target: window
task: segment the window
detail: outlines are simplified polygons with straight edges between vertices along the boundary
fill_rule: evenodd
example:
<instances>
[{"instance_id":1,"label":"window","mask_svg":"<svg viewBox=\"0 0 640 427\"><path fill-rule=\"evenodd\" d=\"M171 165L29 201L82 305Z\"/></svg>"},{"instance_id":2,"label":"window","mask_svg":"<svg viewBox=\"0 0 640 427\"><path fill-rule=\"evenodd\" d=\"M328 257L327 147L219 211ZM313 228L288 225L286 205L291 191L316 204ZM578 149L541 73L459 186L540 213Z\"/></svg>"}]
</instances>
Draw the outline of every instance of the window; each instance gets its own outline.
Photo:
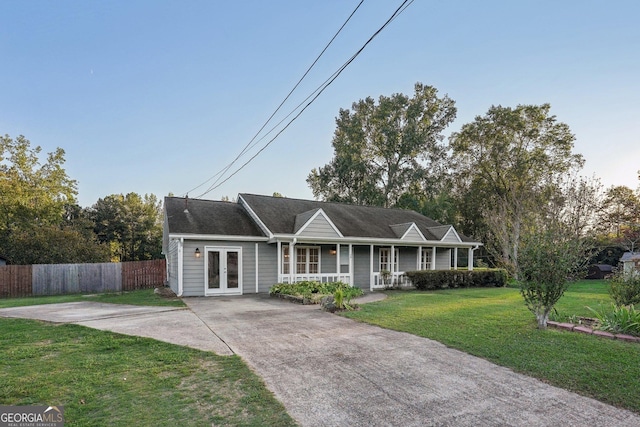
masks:
<instances>
[{"instance_id":1,"label":"window","mask_svg":"<svg viewBox=\"0 0 640 427\"><path fill-rule=\"evenodd\" d=\"M295 250L295 274L317 274L320 270L320 262L319 247L296 247ZM289 246L282 246L282 274L290 274L290 261Z\"/></svg>"},{"instance_id":2,"label":"window","mask_svg":"<svg viewBox=\"0 0 640 427\"><path fill-rule=\"evenodd\" d=\"M421 269L424 270L430 270L431 268L432 256L432 250L422 249L421 260Z\"/></svg>"},{"instance_id":3,"label":"window","mask_svg":"<svg viewBox=\"0 0 640 427\"><path fill-rule=\"evenodd\" d=\"M282 274L288 274L290 273L289 268L290 264L289 263L289 247L287 246L283 246L282 249Z\"/></svg>"},{"instance_id":4,"label":"window","mask_svg":"<svg viewBox=\"0 0 640 427\"><path fill-rule=\"evenodd\" d=\"M385 271L391 271L390 265L391 259L391 252L390 248L381 248L379 255L380 262L379 267L379 271L387 270ZM394 253L394 257L393 272L397 272L398 270L399 251L395 247Z\"/></svg>"},{"instance_id":5,"label":"window","mask_svg":"<svg viewBox=\"0 0 640 427\"><path fill-rule=\"evenodd\" d=\"M316 247L296 247L296 274L317 274L319 271L319 249Z\"/></svg>"}]
</instances>

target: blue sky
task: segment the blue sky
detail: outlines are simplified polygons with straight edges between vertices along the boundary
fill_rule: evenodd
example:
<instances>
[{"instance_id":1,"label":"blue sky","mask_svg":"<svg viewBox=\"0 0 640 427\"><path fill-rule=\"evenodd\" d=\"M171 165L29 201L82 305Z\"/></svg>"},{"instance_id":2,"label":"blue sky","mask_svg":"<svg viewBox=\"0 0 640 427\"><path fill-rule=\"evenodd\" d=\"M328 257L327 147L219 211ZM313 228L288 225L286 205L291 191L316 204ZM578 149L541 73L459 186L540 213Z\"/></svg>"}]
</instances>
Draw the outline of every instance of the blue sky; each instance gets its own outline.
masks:
<instances>
[{"instance_id":1,"label":"blue sky","mask_svg":"<svg viewBox=\"0 0 640 427\"><path fill-rule=\"evenodd\" d=\"M23 135L47 152L61 146L66 152L68 175L78 181L79 203L87 207L105 195L128 192L181 195L190 190L191 198L200 195L207 187L191 190L227 165L250 140L359 2L358 0L186 1L4 1L0 2L0 134ZM243 192L270 194L277 191L289 197L312 198L305 180L311 169L328 163L332 156L331 142L337 113L359 99L401 92L411 95L415 81L432 85L455 100L459 115L447 133L455 131L493 105L551 104L553 113L576 134L575 151L584 155L587 162L582 174L599 176L605 186L626 185L636 189L640 157L640 2L634 0L474 1L416 1L390 24L302 116L246 168L203 198L217 199ZM367 0L284 108L274 124L324 81L376 31L400 4L401 0Z\"/></svg>"}]
</instances>

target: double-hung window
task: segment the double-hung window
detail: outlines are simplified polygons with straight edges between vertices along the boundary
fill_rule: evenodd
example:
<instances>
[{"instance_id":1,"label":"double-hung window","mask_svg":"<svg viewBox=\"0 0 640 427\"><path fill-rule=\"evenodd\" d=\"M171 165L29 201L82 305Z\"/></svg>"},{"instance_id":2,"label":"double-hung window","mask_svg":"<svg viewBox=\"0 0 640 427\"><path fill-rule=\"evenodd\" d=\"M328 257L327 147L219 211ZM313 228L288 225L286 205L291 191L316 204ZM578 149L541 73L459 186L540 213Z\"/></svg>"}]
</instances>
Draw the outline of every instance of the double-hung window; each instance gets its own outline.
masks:
<instances>
[{"instance_id":1,"label":"double-hung window","mask_svg":"<svg viewBox=\"0 0 640 427\"><path fill-rule=\"evenodd\" d=\"M320 261L319 256L319 247L296 247L296 274L315 274L319 273L319 265Z\"/></svg>"},{"instance_id":2,"label":"double-hung window","mask_svg":"<svg viewBox=\"0 0 640 427\"><path fill-rule=\"evenodd\" d=\"M320 270L320 252L318 247L299 247L295 246L295 274L318 274ZM289 246L282 246L282 274L290 274L290 250Z\"/></svg>"},{"instance_id":3,"label":"double-hung window","mask_svg":"<svg viewBox=\"0 0 640 427\"><path fill-rule=\"evenodd\" d=\"M432 250L426 249L422 249L421 258L421 269L424 270L430 270L431 268L432 256Z\"/></svg>"},{"instance_id":4,"label":"double-hung window","mask_svg":"<svg viewBox=\"0 0 640 427\"><path fill-rule=\"evenodd\" d=\"M391 271L391 252L390 248L381 248L379 254L379 271ZM399 252L397 247L394 251L394 256L393 271L398 273L398 266Z\"/></svg>"},{"instance_id":5,"label":"double-hung window","mask_svg":"<svg viewBox=\"0 0 640 427\"><path fill-rule=\"evenodd\" d=\"M282 246L282 274L290 274L290 261L289 246Z\"/></svg>"}]
</instances>

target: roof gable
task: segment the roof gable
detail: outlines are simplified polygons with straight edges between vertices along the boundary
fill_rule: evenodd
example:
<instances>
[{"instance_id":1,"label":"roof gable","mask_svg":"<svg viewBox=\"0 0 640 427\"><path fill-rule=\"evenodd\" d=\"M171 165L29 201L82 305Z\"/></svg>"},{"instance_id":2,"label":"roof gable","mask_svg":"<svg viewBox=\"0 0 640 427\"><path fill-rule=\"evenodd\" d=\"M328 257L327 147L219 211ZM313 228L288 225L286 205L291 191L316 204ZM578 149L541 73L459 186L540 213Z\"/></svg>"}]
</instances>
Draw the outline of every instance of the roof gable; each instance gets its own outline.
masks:
<instances>
[{"instance_id":1,"label":"roof gable","mask_svg":"<svg viewBox=\"0 0 640 427\"><path fill-rule=\"evenodd\" d=\"M425 237L414 222L410 223L390 225L390 227L395 233L397 237L403 240L418 241L426 241Z\"/></svg>"},{"instance_id":2,"label":"roof gable","mask_svg":"<svg viewBox=\"0 0 640 427\"><path fill-rule=\"evenodd\" d=\"M297 215L294 224L295 235L321 237L343 237L341 233L321 208L317 208Z\"/></svg>"},{"instance_id":3,"label":"roof gable","mask_svg":"<svg viewBox=\"0 0 640 427\"><path fill-rule=\"evenodd\" d=\"M450 225L441 225L443 226L433 227L429 228L429 230L434 236L438 240L449 243L459 243L463 241L454 228Z\"/></svg>"}]
</instances>

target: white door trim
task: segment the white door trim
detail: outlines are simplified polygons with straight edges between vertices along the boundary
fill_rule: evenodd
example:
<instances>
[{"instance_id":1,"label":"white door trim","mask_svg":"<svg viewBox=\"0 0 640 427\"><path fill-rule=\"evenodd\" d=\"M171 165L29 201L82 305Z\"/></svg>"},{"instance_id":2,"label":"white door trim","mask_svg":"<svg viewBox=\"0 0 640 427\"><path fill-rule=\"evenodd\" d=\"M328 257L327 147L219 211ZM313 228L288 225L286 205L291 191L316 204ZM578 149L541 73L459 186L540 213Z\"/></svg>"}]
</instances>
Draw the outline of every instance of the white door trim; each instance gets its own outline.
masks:
<instances>
[{"instance_id":1,"label":"white door trim","mask_svg":"<svg viewBox=\"0 0 640 427\"><path fill-rule=\"evenodd\" d=\"M221 295L243 295L243 287L242 278L243 276L242 247L228 246L204 246L204 296ZM209 252L220 252L220 264L225 270L221 273L220 288L214 289L209 289L208 283L209 279ZM226 269L227 265L227 256L229 252L238 252L238 272L238 288L227 288L227 273Z\"/></svg>"}]
</instances>

